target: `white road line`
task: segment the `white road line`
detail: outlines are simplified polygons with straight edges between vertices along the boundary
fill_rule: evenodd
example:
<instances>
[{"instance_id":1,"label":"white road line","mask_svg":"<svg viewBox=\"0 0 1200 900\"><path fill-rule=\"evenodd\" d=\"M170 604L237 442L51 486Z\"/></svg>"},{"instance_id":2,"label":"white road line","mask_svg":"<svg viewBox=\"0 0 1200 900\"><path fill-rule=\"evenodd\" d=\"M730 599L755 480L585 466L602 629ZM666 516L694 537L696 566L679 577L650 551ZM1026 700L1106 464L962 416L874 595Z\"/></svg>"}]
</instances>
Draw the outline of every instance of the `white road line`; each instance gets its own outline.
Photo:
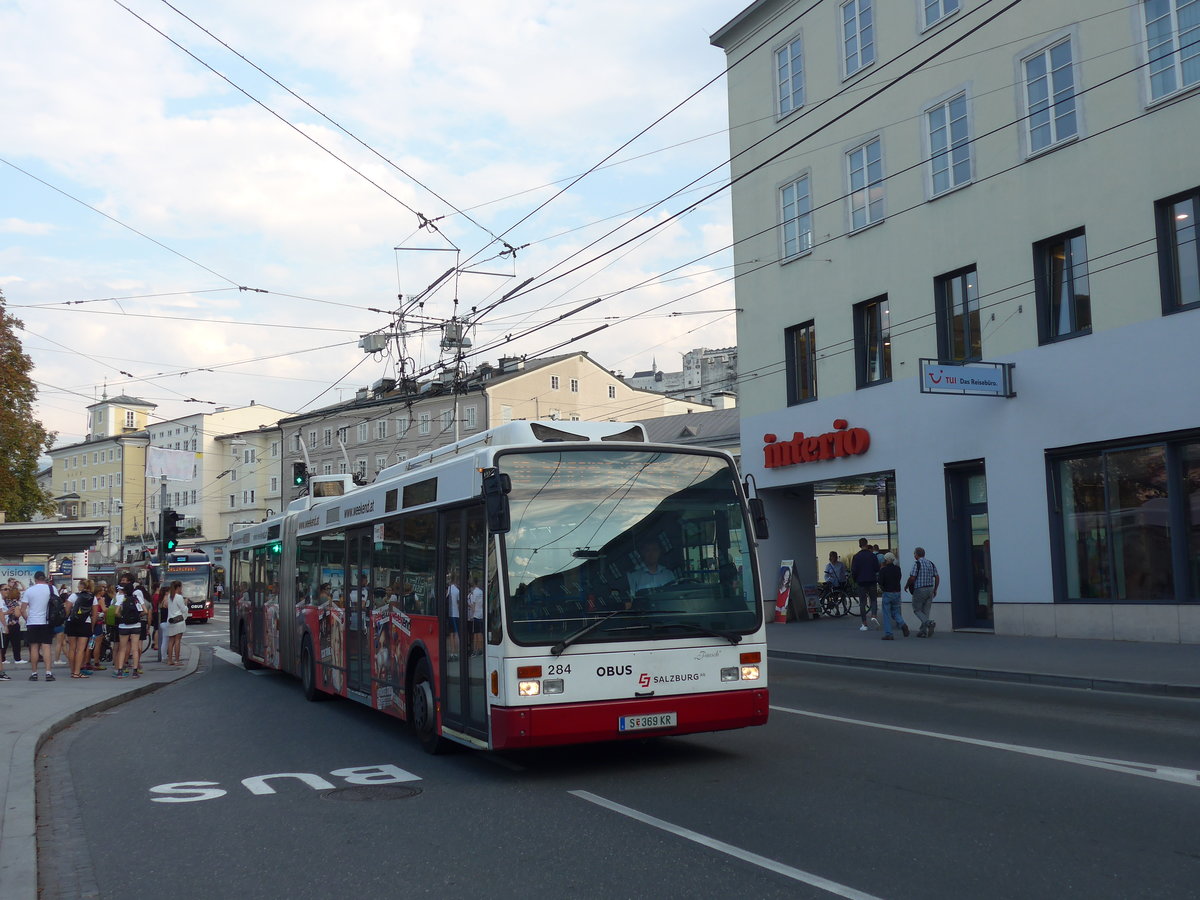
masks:
<instances>
[{"instance_id":1,"label":"white road line","mask_svg":"<svg viewBox=\"0 0 1200 900\"><path fill-rule=\"evenodd\" d=\"M239 666L243 663L239 655L220 647L213 647L211 651L218 658L230 664Z\"/></svg>"},{"instance_id":2,"label":"white road line","mask_svg":"<svg viewBox=\"0 0 1200 900\"><path fill-rule=\"evenodd\" d=\"M1194 787L1200 787L1200 771L1065 752L928 731L772 705L771 709L780 712L912 735L955 742L1111 771Z\"/></svg>"},{"instance_id":3,"label":"white road line","mask_svg":"<svg viewBox=\"0 0 1200 900\"><path fill-rule=\"evenodd\" d=\"M574 790L568 792L574 796L685 839L825 891L834 895L855 900L880 900L875 896L781 863L635 810L586 791Z\"/></svg>"}]
</instances>

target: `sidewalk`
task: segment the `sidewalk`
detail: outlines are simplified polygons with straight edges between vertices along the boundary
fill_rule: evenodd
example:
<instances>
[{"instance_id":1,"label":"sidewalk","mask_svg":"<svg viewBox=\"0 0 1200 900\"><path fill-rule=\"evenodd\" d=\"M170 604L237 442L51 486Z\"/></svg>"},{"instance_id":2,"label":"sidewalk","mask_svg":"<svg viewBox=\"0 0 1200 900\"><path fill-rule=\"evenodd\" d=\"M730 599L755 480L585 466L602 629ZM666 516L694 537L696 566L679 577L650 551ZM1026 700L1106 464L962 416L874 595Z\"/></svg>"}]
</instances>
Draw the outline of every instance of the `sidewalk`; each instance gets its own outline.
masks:
<instances>
[{"instance_id":1,"label":"sidewalk","mask_svg":"<svg viewBox=\"0 0 1200 900\"><path fill-rule=\"evenodd\" d=\"M915 620L906 619L913 633L908 639L897 633L894 641L882 641L882 631L861 632L857 615L768 625L768 657L960 677L1200 699L1200 644L1181 644L1009 636L975 632L953 632L941 622L932 639L917 639Z\"/></svg>"},{"instance_id":2,"label":"sidewalk","mask_svg":"<svg viewBox=\"0 0 1200 900\"><path fill-rule=\"evenodd\" d=\"M45 683L39 666L39 682L30 682L31 666L6 663L5 670L13 680L0 682L0 895L6 900L35 900L37 893L36 809L35 798L35 759L43 744L53 735L85 717L156 690L195 672L199 662L199 649L184 642L183 653L188 657L182 667L170 667L158 662L155 650L147 653L142 663L144 674L138 678L112 679L112 667L85 680L71 679L68 666L54 666L54 683Z\"/></svg>"}]
</instances>

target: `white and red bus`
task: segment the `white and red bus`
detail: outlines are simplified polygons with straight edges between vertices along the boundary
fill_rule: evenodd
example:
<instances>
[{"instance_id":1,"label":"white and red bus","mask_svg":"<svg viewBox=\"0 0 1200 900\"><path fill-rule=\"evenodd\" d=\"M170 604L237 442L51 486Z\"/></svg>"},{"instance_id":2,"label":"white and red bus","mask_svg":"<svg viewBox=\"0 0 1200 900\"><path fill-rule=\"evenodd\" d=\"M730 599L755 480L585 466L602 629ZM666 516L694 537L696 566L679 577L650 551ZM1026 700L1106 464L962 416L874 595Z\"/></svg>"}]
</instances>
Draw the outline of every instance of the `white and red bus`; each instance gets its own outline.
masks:
<instances>
[{"instance_id":1,"label":"white and red bus","mask_svg":"<svg viewBox=\"0 0 1200 900\"><path fill-rule=\"evenodd\" d=\"M213 595L213 564L204 550L180 548L167 554L165 571L158 566L157 553L146 551L146 562L153 574L151 580L157 583L164 580L168 585L173 581L180 581L188 609L187 621L208 622L215 614ZM150 576L149 572L141 576L145 584Z\"/></svg>"},{"instance_id":2,"label":"white and red bus","mask_svg":"<svg viewBox=\"0 0 1200 900\"><path fill-rule=\"evenodd\" d=\"M724 730L764 724L769 716L764 618L749 507L732 459L722 451L647 444L643 427L626 423L515 422L385 469L371 485L355 487L350 476L314 477L310 495L292 502L285 514L234 533L230 543L230 640L248 668L266 665L300 677L307 697L344 696L411 722L424 748L435 753L447 740L479 748L506 749Z\"/></svg>"}]
</instances>

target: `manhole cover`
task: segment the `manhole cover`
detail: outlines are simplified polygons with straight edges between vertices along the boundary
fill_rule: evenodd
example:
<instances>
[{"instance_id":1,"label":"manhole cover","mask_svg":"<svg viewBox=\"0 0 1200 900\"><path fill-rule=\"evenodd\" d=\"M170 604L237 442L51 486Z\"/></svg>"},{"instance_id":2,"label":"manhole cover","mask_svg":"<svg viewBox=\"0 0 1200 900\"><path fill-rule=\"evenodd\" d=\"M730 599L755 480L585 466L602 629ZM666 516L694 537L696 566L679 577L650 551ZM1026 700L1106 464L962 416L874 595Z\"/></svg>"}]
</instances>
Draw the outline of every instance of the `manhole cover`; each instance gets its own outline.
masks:
<instances>
[{"instance_id":1,"label":"manhole cover","mask_svg":"<svg viewBox=\"0 0 1200 900\"><path fill-rule=\"evenodd\" d=\"M386 801L408 799L421 793L420 789L402 785L382 785L378 786L357 786L334 789L322 792L322 798L331 800L353 802Z\"/></svg>"}]
</instances>

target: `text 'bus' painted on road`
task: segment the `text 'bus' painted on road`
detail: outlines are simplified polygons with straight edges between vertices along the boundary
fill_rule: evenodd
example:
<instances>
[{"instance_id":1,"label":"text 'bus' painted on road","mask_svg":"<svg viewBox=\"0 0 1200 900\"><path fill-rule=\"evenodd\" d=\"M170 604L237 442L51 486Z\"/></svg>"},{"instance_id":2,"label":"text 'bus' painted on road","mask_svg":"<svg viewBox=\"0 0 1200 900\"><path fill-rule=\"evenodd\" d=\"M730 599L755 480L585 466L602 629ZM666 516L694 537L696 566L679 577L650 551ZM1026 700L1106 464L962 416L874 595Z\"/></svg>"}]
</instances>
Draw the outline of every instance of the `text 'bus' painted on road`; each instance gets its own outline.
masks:
<instances>
[{"instance_id":1,"label":"text 'bus' painted on road","mask_svg":"<svg viewBox=\"0 0 1200 900\"><path fill-rule=\"evenodd\" d=\"M164 803L188 803L217 799L229 793L220 787L218 782L206 781L190 781L157 785L149 789L151 794L165 795L153 797L153 802ZM331 772L330 776L344 780L346 784L375 786L422 780L418 776L396 766L387 764L381 765L338 769ZM315 790L331 790L337 786L319 775L307 773L275 773L243 779L240 783L253 795L268 795L277 793L269 782L275 779L295 779Z\"/></svg>"}]
</instances>

